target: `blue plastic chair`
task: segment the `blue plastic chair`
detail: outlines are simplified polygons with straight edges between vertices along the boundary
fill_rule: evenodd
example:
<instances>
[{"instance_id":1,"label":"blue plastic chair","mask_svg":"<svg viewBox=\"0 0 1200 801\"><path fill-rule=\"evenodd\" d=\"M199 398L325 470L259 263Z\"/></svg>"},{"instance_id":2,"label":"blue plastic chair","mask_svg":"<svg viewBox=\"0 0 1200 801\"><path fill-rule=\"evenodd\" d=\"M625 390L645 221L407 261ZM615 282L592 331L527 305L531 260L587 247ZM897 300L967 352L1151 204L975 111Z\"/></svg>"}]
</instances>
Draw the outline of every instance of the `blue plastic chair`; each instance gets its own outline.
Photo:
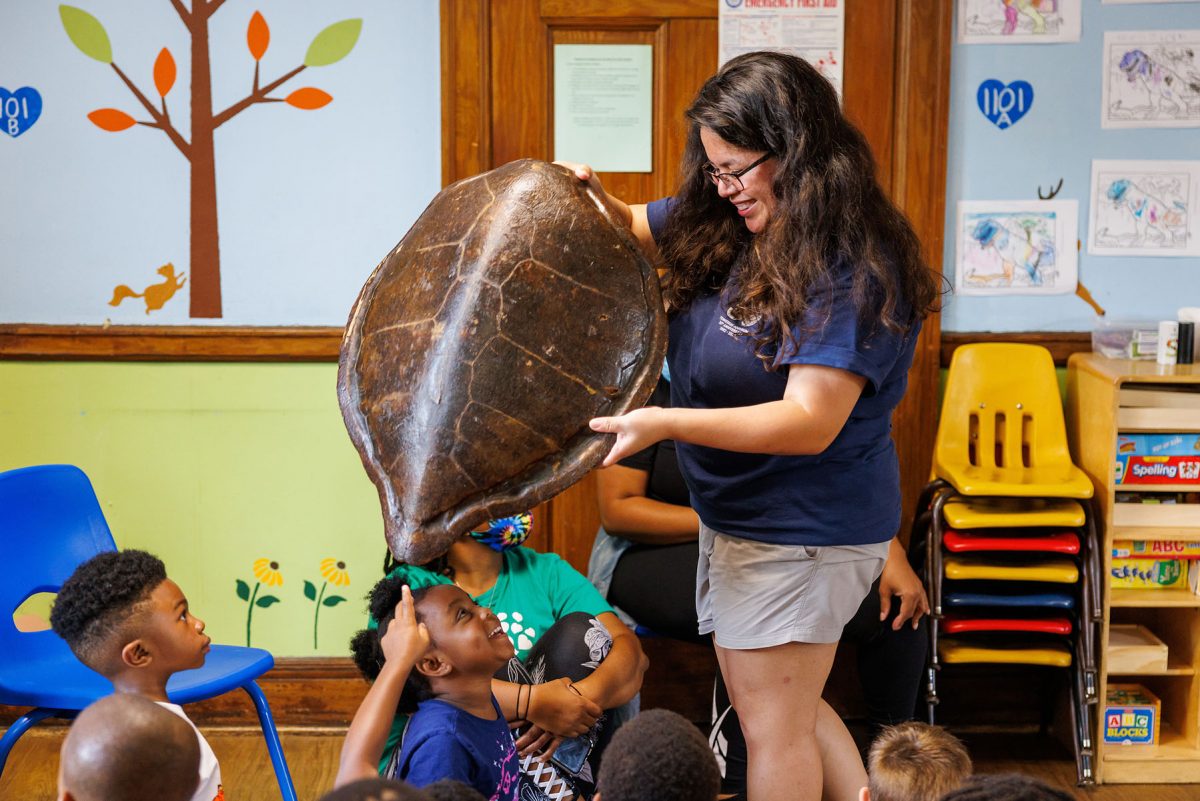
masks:
<instances>
[{"instance_id":1,"label":"blue plastic chair","mask_svg":"<svg viewBox=\"0 0 1200 801\"><path fill-rule=\"evenodd\" d=\"M64 641L51 631L18 632L12 614L27 599L40 592L57 592L78 565L97 554L117 549L88 478L79 468L68 465L45 465L0 472L0 560L4 565L5 578L0 583L0 704L35 707L12 724L0 739L0 775L13 745L33 725L48 717L72 718L92 702L114 692L110 682L78 661ZM185 704L218 696L240 687L252 697L283 799L296 801L295 790L268 703L255 679L273 667L273 655L262 649L214 644L203 667L173 675L167 686L170 701Z\"/></svg>"}]
</instances>

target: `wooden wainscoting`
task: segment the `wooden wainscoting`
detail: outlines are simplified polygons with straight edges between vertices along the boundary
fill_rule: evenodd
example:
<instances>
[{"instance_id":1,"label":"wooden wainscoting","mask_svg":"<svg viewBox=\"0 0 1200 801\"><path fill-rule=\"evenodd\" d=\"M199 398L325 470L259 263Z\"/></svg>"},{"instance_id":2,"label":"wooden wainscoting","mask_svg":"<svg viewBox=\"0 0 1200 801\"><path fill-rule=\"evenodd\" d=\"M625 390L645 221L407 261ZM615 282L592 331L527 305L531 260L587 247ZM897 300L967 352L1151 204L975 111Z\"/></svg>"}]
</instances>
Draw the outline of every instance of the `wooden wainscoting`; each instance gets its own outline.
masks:
<instances>
[{"instance_id":1,"label":"wooden wainscoting","mask_svg":"<svg viewBox=\"0 0 1200 801\"><path fill-rule=\"evenodd\" d=\"M954 350L961 345L988 342L1006 342L1041 345L1049 349L1057 367L1065 367L1069 356L1074 353L1091 351L1091 332L960 332L942 331L940 354L940 366L944 368L949 366Z\"/></svg>"}]
</instances>

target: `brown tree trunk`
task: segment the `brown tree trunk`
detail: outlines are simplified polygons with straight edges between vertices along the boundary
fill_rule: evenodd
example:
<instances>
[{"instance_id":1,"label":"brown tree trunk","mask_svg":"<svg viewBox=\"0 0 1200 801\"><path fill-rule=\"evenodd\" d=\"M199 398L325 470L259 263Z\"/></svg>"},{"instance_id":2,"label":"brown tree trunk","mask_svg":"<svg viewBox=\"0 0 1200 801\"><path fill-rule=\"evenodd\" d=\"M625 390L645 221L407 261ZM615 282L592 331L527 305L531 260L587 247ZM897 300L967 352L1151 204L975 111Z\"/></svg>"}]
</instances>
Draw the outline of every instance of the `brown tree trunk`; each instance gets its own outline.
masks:
<instances>
[{"instance_id":1,"label":"brown tree trunk","mask_svg":"<svg viewBox=\"0 0 1200 801\"><path fill-rule=\"evenodd\" d=\"M191 114L190 179L191 188L190 211L190 295L189 316L193 318L222 318L219 240L215 170L214 136L208 31L208 16L198 9L191 19Z\"/></svg>"}]
</instances>

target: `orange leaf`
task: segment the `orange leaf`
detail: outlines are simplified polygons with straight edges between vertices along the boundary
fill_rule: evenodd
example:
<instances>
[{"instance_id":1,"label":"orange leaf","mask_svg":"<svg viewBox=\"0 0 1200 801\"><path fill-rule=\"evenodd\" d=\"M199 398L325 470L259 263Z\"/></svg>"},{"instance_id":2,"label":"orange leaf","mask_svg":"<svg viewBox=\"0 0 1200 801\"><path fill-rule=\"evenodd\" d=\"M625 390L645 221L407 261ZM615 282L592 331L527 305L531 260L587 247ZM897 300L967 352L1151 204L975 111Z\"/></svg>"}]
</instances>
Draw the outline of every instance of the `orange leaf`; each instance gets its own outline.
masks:
<instances>
[{"instance_id":1,"label":"orange leaf","mask_svg":"<svg viewBox=\"0 0 1200 801\"><path fill-rule=\"evenodd\" d=\"M247 43L251 54L256 61L261 59L269 46L270 35L268 26L260 12L255 11L250 20L247 31Z\"/></svg>"},{"instance_id":2,"label":"orange leaf","mask_svg":"<svg viewBox=\"0 0 1200 801\"><path fill-rule=\"evenodd\" d=\"M304 87L294 91L285 98L285 102L299 109L310 110L321 108L331 102L332 96L319 89L311 87Z\"/></svg>"},{"instance_id":3,"label":"orange leaf","mask_svg":"<svg viewBox=\"0 0 1200 801\"><path fill-rule=\"evenodd\" d=\"M177 71L173 57L167 48L163 48L157 56L153 70L153 77L156 88L161 97L165 97L170 91L175 83Z\"/></svg>"},{"instance_id":4,"label":"orange leaf","mask_svg":"<svg viewBox=\"0 0 1200 801\"><path fill-rule=\"evenodd\" d=\"M90 112L87 116L91 122L103 130L111 132L119 132L134 126L136 122L133 117L117 109L106 108Z\"/></svg>"}]
</instances>

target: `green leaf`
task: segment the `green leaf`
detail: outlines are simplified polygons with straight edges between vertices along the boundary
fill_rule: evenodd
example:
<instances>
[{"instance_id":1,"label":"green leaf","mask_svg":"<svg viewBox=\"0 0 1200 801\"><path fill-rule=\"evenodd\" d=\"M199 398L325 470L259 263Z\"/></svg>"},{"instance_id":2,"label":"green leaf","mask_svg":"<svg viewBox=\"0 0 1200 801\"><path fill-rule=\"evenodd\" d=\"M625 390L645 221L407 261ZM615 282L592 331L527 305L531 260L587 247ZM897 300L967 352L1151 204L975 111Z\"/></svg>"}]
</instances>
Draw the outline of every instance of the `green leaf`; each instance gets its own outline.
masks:
<instances>
[{"instance_id":1,"label":"green leaf","mask_svg":"<svg viewBox=\"0 0 1200 801\"><path fill-rule=\"evenodd\" d=\"M256 600L255 605L261 608L265 608L281 601L275 596L269 595L265 595L260 597Z\"/></svg>"},{"instance_id":2,"label":"green leaf","mask_svg":"<svg viewBox=\"0 0 1200 801\"><path fill-rule=\"evenodd\" d=\"M330 607L338 605L346 600L344 597L333 595L325 598L322 602L323 606Z\"/></svg>"},{"instance_id":3,"label":"green leaf","mask_svg":"<svg viewBox=\"0 0 1200 801\"><path fill-rule=\"evenodd\" d=\"M362 26L362 19L348 19L333 24L318 33L308 48L303 64L308 67L316 67L330 65L342 59L349 54L357 42Z\"/></svg>"},{"instance_id":4,"label":"green leaf","mask_svg":"<svg viewBox=\"0 0 1200 801\"><path fill-rule=\"evenodd\" d=\"M250 596L250 589L248 585L245 581L238 579L236 582L236 591L239 598L244 601L248 601Z\"/></svg>"},{"instance_id":5,"label":"green leaf","mask_svg":"<svg viewBox=\"0 0 1200 801\"><path fill-rule=\"evenodd\" d=\"M105 29L98 19L82 9L60 4L59 11L63 26L68 36L78 49L86 55L102 63L111 64L113 59L110 41Z\"/></svg>"},{"instance_id":6,"label":"green leaf","mask_svg":"<svg viewBox=\"0 0 1200 801\"><path fill-rule=\"evenodd\" d=\"M317 594L315 586L311 581L305 580L304 583L304 596L310 600L315 601Z\"/></svg>"}]
</instances>

